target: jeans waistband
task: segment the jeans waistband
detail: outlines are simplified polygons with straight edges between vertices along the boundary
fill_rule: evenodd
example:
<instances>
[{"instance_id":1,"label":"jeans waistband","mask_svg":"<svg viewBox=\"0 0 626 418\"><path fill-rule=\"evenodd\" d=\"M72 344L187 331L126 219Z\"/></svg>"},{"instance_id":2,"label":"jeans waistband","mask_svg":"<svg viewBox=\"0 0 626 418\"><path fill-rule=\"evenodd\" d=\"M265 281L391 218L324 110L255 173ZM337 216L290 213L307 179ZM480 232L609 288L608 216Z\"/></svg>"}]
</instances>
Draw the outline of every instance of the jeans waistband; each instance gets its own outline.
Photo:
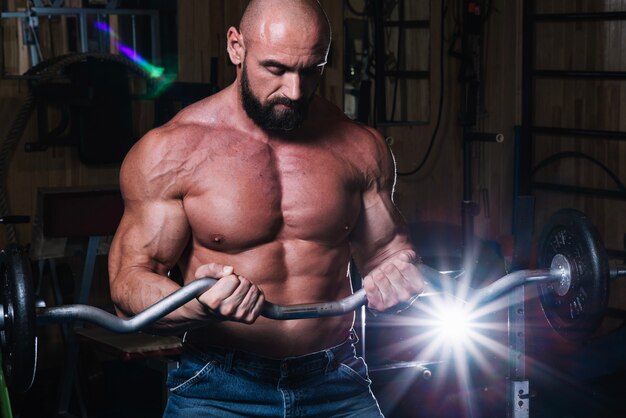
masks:
<instances>
[{"instance_id":1,"label":"jeans waistband","mask_svg":"<svg viewBox=\"0 0 626 418\"><path fill-rule=\"evenodd\" d=\"M239 366L247 368L279 373L284 376L290 376L307 374L319 371L325 371L336 368L341 361L355 355L354 345L359 341L355 331L351 330L348 338L338 345L322 350L304 355L277 359L260 356L254 353L215 346L201 347L196 346L193 342L185 341L183 345L183 355L190 355L200 359L205 362L215 361L221 363L226 370Z\"/></svg>"}]
</instances>

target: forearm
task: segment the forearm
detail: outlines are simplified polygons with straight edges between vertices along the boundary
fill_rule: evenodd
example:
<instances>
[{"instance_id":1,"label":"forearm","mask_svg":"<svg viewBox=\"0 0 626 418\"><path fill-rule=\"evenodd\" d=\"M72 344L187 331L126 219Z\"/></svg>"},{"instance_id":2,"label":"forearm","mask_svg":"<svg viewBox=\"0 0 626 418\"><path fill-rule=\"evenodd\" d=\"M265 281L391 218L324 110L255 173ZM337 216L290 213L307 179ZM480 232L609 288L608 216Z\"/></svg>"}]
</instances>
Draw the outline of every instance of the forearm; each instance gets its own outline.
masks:
<instances>
[{"instance_id":1,"label":"forearm","mask_svg":"<svg viewBox=\"0 0 626 418\"><path fill-rule=\"evenodd\" d=\"M127 271L121 270L111 281L111 296L119 317L133 317L182 287L167 276L143 269L134 268ZM208 308L203 305L195 298L159 320L150 326L150 329L159 333L177 333L194 328L202 327L218 321Z\"/></svg>"},{"instance_id":2,"label":"forearm","mask_svg":"<svg viewBox=\"0 0 626 418\"><path fill-rule=\"evenodd\" d=\"M422 261L406 234L399 233L389 240L381 244L376 251L369 254L355 253L354 256L360 271L363 276L367 275L373 270L382 266L386 263L395 263L399 260L403 261L408 258L411 263L415 264Z\"/></svg>"},{"instance_id":3,"label":"forearm","mask_svg":"<svg viewBox=\"0 0 626 418\"><path fill-rule=\"evenodd\" d=\"M366 254L360 254L360 259L355 253L355 258L363 278L363 286L366 291L369 307L379 311L384 311L412 299L423 291L424 285L421 275L416 266L421 260L405 234L395 234L391 240L378 241L379 246L377 251Z\"/></svg>"}]
</instances>

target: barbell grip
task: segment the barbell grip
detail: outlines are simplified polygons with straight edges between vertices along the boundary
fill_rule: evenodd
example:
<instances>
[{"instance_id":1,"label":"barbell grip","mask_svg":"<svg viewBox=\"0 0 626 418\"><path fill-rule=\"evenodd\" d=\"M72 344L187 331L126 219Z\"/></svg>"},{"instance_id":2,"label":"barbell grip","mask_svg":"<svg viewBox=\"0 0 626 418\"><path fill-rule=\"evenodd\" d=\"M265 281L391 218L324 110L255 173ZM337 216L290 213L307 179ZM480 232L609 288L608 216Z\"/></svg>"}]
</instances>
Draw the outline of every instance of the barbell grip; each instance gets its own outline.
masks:
<instances>
[{"instance_id":1,"label":"barbell grip","mask_svg":"<svg viewBox=\"0 0 626 418\"><path fill-rule=\"evenodd\" d=\"M337 301L317 303L299 304L284 306L277 305L267 302L261 311L261 315L268 318L280 320L301 319L343 315L352 312L361 306L367 304L367 300L365 289L361 289L346 298ZM449 276L423 264L415 265L420 272L425 283L424 294L431 293L447 292L452 292L458 283Z\"/></svg>"}]
</instances>

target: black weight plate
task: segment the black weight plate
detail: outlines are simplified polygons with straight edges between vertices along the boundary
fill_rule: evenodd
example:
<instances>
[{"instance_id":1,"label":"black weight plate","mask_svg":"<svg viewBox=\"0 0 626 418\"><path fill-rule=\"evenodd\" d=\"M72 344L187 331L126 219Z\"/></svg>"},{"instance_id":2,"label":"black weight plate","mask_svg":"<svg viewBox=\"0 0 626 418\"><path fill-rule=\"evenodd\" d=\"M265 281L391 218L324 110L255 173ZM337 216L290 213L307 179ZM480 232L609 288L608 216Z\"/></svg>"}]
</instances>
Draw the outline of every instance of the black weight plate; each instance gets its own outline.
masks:
<instances>
[{"instance_id":1,"label":"black weight plate","mask_svg":"<svg viewBox=\"0 0 626 418\"><path fill-rule=\"evenodd\" d=\"M558 282L542 283L538 285L542 308L549 323L560 336L571 341L582 341L590 337L597 328L606 312L609 295L609 270L608 261L603 244L596 228L584 214L574 209L562 209L552 215L544 227L539 241L538 256L538 268L550 268L553 257L557 254L563 255L571 266L571 285L565 294L559 295L555 290Z\"/></svg>"},{"instance_id":2,"label":"black weight plate","mask_svg":"<svg viewBox=\"0 0 626 418\"><path fill-rule=\"evenodd\" d=\"M13 245L0 252L0 287L2 291L2 302L4 313L4 326L0 333L0 338L2 346L2 357L3 371L8 386L13 392L22 393L27 391L32 384L35 375L37 346L36 337L36 316L30 264L27 256L19 246Z\"/></svg>"}]
</instances>

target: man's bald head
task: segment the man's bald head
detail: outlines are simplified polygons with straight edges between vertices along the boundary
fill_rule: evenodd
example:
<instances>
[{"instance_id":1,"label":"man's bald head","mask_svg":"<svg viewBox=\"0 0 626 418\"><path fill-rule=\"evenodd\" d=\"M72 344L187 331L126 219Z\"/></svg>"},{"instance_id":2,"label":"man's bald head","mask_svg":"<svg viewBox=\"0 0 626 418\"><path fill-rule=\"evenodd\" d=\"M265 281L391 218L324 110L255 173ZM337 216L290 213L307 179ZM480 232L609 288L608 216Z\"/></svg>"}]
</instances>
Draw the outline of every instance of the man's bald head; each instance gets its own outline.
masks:
<instances>
[{"instance_id":1,"label":"man's bald head","mask_svg":"<svg viewBox=\"0 0 626 418\"><path fill-rule=\"evenodd\" d=\"M239 88L242 107L253 122L258 126L267 131L275 130L288 131L299 127L304 121L327 61L331 38L330 24L324 11L316 0L251 0L245 11L238 29L234 27L229 28L227 48L231 61L237 67L237 79L235 83Z\"/></svg>"},{"instance_id":2,"label":"man's bald head","mask_svg":"<svg viewBox=\"0 0 626 418\"><path fill-rule=\"evenodd\" d=\"M241 20L239 30L247 41L267 40L268 36L279 31L281 25L288 25L295 26L300 31L305 31L306 35L318 39L321 45L329 46L331 39L331 27L327 16L317 0L251 0L245 10Z\"/></svg>"}]
</instances>

